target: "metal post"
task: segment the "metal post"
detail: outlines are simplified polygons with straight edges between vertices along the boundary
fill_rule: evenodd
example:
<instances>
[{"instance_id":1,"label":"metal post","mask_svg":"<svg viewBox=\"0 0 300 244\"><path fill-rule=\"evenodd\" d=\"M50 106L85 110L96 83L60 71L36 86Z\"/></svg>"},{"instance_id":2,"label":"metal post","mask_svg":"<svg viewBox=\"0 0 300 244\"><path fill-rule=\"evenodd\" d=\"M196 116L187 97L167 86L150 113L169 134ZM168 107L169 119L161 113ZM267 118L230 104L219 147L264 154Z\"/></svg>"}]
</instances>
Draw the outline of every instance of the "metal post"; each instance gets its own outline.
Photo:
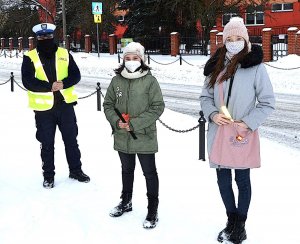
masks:
<instances>
[{"instance_id":1,"label":"metal post","mask_svg":"<svg viewBox=\"0 0 300 244\"><path fill-rule=\"evenodd\" d=\"M10 78L11 84L11 92L14 92L14 76L12 71L11 74Z\"/></svg>"},{"instance_id":2,"label":"metal post","mask_svg":"<svg viewBox=\"0 0 300 244\"><path fill-rule=\"evenodd\" d=\"M181 53L179 54L180 58L180 65L182 65L182 57Z\"/></svg>"},{"instance_id":3,"label":"metal post","mask_svg":"<svg viewBox=\"0 0 300 244\"><path fill-rule=\"evenodd\" d=\"M148 52L148 64L150 64L150 56Z\"/></svg>"},{"instance_id":4,"label":"metal post","mask_svg":"<svg viewBox=\"0 0 300 244\"><path fill-rule=\"evenodd\" d=\"M48 11L47 13L48 9L48 1L46 1L46 8L45 13L46 19L46 23L48 23Z\"/></svg>"},{"instance_id":5,"label":"metal post","mask_svg":"<svg viewBox=\"0 0 300 244\"><path fill-rule=\"evenodd\" d=\"M99 26L97 22L97 45L98 57L100 57L99 46L100 45L99 40Z\"/></svg>"},{"instance_id":6,"label":"metal post","mask_svg":"<svg viewBox=\"0 0 300 244\"><path fill-rule=\"evenodd\" d=\"M199 160L201 160L205 161L205 125L206 121L204 117L203 111L199 111L200 117L198 121L199 123Z\"/></svg>"},{"instance_id":7,"label":"metal post","mask_svg":"<svg viewBox=\"0 0 300 244\"><path fill-rule=\"evenodd\" d=\"M66 13L65 4L65 0L62 0L62 14L63 30L63 45L65 49L66 46Z\"/></svg>"},{"instance_id":8,"label":"metal post","mask_svg":"<svg viewBox=\"0 0 300 244\"><path fill-rule=\"evenodd\" d=\"M120 54L118 52L118 63L120 63Z\"/></svg>"},{"instance_id":9,"label":"metal post","mask_svg":"<svg viewBox=\"0 0 300 244\"><path fill-rule=\"evenodd\" d=\"M97 93L97 111L101 111L101 89L99 81L97 84L97 89L96 87Z\"/></svg>"}]
</instances>

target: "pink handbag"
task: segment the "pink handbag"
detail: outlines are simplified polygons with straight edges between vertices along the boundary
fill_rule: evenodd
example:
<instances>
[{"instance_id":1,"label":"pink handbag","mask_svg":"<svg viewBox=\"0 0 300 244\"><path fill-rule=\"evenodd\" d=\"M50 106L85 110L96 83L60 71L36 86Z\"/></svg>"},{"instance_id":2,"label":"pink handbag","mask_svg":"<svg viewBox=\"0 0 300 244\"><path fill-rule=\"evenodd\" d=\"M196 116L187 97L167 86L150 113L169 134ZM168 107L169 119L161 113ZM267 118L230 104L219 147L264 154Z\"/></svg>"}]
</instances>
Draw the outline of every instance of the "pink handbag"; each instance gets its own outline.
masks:
<instances>
[{"instance_id":1,"label":"pink handbag","mask_svg":"<svg viewBox=\"0 0 300 244\"><path fill-rule=\"evenodd\" d=\"M218 126L218 127L211 150L209 157L210 161L215 164L227 167L234 168L256 168L260 167L260 145L258 131L256 130L252 132L251 130L242 127L238 125L238 122L232 122L234 123ZM223 82L219 83L220 93L220 97L221 105L224 105L223 92Z\"/></svg>"}]
</instances>

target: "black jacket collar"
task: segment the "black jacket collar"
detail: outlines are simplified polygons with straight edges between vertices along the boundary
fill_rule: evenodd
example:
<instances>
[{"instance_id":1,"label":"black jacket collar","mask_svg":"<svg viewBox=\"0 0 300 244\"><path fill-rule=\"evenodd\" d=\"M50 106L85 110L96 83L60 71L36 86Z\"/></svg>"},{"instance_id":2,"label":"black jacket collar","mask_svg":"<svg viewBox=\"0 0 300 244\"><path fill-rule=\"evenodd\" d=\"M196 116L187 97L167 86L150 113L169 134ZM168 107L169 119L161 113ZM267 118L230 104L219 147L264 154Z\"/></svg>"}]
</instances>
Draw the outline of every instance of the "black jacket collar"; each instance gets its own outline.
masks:
<instances>
[{"instance_id":1,"label":"black jacket collar","mask_svg":"<svg viewBox=\"0 0 300 244\"><path fill-rule=\"evenodd\" d=\"M240 63L241 64L241 68L249 68L259 64L262 63L263 59L263 51L261 46L254 44L252 44L251 50L244 58ZM219 48L213 56L209 59L205 65L204 70L204 74L205 76L209 76L213 71L217 62L218 58L219 58L221 49Z\"/></svg>"}]
</instances>

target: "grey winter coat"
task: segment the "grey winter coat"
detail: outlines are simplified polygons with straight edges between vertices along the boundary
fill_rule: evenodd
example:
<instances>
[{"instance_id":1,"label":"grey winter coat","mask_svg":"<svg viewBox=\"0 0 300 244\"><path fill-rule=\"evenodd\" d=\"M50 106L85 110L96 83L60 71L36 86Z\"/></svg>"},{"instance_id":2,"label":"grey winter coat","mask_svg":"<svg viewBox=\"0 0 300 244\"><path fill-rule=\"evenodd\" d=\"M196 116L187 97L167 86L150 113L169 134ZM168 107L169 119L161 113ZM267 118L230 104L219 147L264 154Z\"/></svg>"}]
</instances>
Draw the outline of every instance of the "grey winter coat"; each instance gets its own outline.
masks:
<instances>
[{"instance_id":1,"label":"grey winter coat","mask_svg":"<svg viewBox=\"0 0 300 244\"><path fill-rule=\"evenodd\" d=\"M275 108L275 100L272 85L264 65L262 62L263 55L261 47L257 45L252 45L252 50L239 65L234 77L231 94L228 106L228 110L234 120L242 121L247 124L250 130L255 131L263 123ZM220 106L219 89L217 83L212 89L207 86L212 72L216 63L219 53L219 49L212 58L207 63L204 70L204 73L207 77L200 96L201 106L205 116L209 122L207 136L207 142L208 154L210 154L218 126L211 119L213 115L219 112ZM230 80L229 78L223 85L224 93L224 104L226 104ZM221 167L219 166L210 162L211 167Z\"/></svg>"}]
</instances>

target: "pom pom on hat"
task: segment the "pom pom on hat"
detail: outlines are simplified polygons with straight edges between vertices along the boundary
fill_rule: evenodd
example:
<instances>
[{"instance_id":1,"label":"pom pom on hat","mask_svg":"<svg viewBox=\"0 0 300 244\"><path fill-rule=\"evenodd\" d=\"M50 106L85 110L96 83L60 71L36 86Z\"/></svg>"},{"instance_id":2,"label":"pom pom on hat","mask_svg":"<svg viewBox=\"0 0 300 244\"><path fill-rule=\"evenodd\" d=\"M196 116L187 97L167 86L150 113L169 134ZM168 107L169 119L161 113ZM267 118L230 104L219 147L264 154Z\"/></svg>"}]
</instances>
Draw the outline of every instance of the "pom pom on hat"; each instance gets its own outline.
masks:
<instances>
[{"instance_id":1,"label":"pom pom on hat","mask_svg":"<svg viewBox=\"0 0 300 244\"><path fill-rule=\"evenodd\" d=\"M249 42L249 37L247 29L242 18L238 17L232 17L229 22L225 25L223 32L223 43L225 43L227 38L234 35L243 37L246 41L248 44Z\"/></svg>"},{"instance_id":2,"label":"pom pom on hat","mask_svg":"<svg viewBox=\"0 0 300 244\"><path fill-rule=\"evenodd\" d=\"M140 43L136 42L131 42L124 48L123 53L123 57L124 59L127 54L134 54L140 57L143 62L145 62L145 57L144 52L145 54L145 49Z\"/></svg>"}]
</instances>

